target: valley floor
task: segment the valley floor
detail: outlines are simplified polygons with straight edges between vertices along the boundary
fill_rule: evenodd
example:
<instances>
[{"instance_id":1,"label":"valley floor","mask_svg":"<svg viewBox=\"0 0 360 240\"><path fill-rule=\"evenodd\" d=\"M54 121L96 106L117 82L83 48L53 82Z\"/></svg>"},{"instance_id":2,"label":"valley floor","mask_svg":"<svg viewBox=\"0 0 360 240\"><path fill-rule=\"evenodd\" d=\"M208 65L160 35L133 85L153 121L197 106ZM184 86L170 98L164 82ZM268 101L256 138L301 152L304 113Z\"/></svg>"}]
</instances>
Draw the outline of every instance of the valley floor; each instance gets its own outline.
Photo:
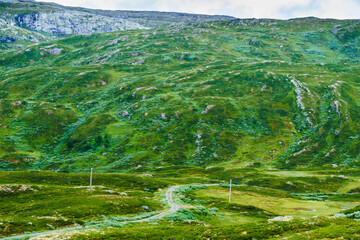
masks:
<instances>
[{"instance_id":1,"label":"valley floor","mask_svg":"<svg viewBox=\"0 0 360 240\"><path fill-rule=\"evenodd\" d=\"M360 171L353 169L310 171L260 171L254 168L241 168L231 171L222 168L204 169L193 167L169 167L145 174L141 173L94 173L94 187L88 187L89 174L59 173L40 171L12 172L0 172L0 236L6 239L118 239L208 239L360 239L359 213L360 209L359 193L360 185ZM233 178L231 202L229 202L229 185L227 181Z\"/></svg>"}]
</instances>

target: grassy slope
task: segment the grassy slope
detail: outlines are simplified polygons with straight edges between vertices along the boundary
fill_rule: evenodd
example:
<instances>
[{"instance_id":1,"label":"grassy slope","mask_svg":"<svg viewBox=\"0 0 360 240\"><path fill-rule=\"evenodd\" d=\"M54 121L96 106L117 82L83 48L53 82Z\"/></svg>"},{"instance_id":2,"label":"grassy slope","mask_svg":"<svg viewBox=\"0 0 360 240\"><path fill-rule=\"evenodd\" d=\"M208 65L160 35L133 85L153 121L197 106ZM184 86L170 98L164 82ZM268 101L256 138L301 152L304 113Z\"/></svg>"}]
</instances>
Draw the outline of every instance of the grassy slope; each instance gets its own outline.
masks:
<instances>
[{"instance_id":1,"label":"grassy slope","mask_svg":"<svg viewBox=\"0 0 360 240\"><path fill-rule=\"evenodd\" d=\"M0 54L0 99L1 119L0 162L2 169L53 169L79 171L93 166L103 171L115 171L123 169L134 169L140 165L145 169L168 164L185 164L207 166L221 163L225 167L235 167L250 163L287 168L335 163L353 166L358 164L360 144L359 136L358 63L359 21L299 19L287 21L263 20L240 20L183 27L176 26L163 29L99 34L72 37L28 47L20 51ZM49 51L55 48L63 48L61 55L51 55ZM331 31L335 25L341 25L335 36Z\"/></svg>"},{"instance_id":2,"label":"grassy slope","mask_svg":"<svg viewBox=\"0 0 360 240\"><path fill-rule=\"evenodd\" d=\"M359 226L352 218L357 218L359 191L359 171L349 167L358 166L360 144L359 135L359 80L359 21L303 19L290 21L256 20L244 20L150 30L76 36L56 41L29 46L19 51L0 53L0 170L55 169L63 171L84 172L94 166L97 172L127 170L135 174L95 174L94 183L105 187L89 191L85 188L76 188L88 184L88 175L41 172L0 172L0 236L72 226L76 224L91 225L101 222L100 229L68 232L52 238L93 239L171 239L242 239L285 238L295 239L340 238L358 239ZM153 212L167 208L162 203L164 189L171 185L195 183L227 182L229 178L241 186L233 186L233 203L227 203L228 184L212 188L184 187L178 191L175 200L181 204L181 210L161 221L129 225L124 228L101 228L106 227L121 227L125 216L131 218L144 214L143 205L149 206ZM295 216L295 221L268 223L268 219L279 215ZM274 168L297 168L303 171L270 171ZM61 55L51 55L49 49L63 48ZM328 217L347 208L342 214L347 218ZM143 172L152 173L154 178L138 175ZM333 162L341 166L334 169Z\"/></svg>"}]
</instances>

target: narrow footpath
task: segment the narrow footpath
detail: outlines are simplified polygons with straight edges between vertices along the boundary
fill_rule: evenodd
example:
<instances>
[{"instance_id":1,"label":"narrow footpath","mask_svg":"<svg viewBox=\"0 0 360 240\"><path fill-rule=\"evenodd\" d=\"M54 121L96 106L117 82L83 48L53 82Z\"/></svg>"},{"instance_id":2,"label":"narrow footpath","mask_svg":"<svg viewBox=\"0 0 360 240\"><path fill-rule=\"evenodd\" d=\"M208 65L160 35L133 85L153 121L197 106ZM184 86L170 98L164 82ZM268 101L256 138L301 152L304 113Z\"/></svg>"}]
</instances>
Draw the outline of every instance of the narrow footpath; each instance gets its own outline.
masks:
<instances>
[{"instance_id":1,"label":"narrow footpath","mask_svg":"<svg viewBox=\"0 0 360 240\"><path fill-rule=\"evenodd\" d=\"M178 185L172 187L167 190L166 194L166 198L167 202L171 207L170 209L166 211L153 216L138 220L130 221L125 221L121 223L125 223L123 224L130 223L145 222L150 220L163 218L164 217L169 214L175 212L179 209L179 205L178 205L173 201L173 197L174 191L178 188L182 186L183 185ZM30 239L35 239L39 237L60 233L72 231L77 230L86 230L96 228L97 224L93 226L83 227L82 226L78 227L74 227L61 229L52 231L48 231L36 233L19 235L10 237L2 238L4 240L8 240L13 239L11 240Z\"/></svg>"}]
</instances>

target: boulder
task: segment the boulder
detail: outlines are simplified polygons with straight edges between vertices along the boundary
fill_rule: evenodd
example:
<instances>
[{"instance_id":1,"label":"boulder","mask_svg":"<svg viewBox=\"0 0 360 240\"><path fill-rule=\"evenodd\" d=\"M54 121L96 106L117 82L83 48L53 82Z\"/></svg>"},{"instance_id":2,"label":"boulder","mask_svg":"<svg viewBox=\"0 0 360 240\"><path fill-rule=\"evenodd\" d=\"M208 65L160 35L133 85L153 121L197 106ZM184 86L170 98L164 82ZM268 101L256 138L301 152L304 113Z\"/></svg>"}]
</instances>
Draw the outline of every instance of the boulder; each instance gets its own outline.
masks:
<instances>
[{"instance_id":1,"label":"boulder","mask_svg":"<svg viewBox=\"0 0 360 240\"><path fill-rule=\"evenodd\" d=\"M121 113L122 115L122 117L126 117L129 116L128 110L127 112L126 110Z\"/></svg>"},{"instance_id":2,"label":"boulder","mask_svg":"<svg viewBox=\"0 0 360 240\"><path fill-rule=\"evenodd\" d=\"M52 49L48 52L52 55L60 55L63 49L61 48L53 48L55 49Z\"/></svg>"},{"instance_id":3,"label":"boulder","mask_svg":"<svg viewBox=\"0 0 360 240\"><path fill-rule=\"evenodd\" d=\"M142 206L141 208L146 211L150 211L150 208L147 206Z\"/></svg>"}]
</instances>

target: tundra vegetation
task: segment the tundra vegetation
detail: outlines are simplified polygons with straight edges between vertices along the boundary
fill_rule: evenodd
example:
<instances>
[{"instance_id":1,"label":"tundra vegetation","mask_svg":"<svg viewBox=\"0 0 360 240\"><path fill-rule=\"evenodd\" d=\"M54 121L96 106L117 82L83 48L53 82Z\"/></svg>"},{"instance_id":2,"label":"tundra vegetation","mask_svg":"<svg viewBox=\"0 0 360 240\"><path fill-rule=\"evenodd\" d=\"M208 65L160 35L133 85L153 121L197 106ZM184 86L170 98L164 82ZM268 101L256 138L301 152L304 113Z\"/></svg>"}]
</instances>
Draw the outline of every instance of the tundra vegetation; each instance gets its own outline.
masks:
<instances>
[{"instance_id":1,"label":"tundra vegetation","mask_svg":"<svg viewBox=\"0 0 360 240\"><path fill-rule=\"evenodd\" d=\"M359 64L360 21L308 18L287 20L212 18L204 16L191 23L192 15L183 15L177 24L166 24L166 15L159 13L152 23L148 13L136 13L124 23L115 17L131 13L70 9L77 16L79 25L84 14L106 14L106 21L115 21L119 29L101 29L90 26L86 35L78 35L74 30L62 33L45 32L47 28L31 29L31 22L26 22L27 14L43 10L41 21L58 5L1 2L0 25L8 26L1 29L0 46L0 204L0 237L75 227L80 228L48 235L39 238L104 239L114 238L131 239L276 239L359 238L360 140ZM173 185L181 185L173 194L174 201L180 206L179 210L160 219L139 223L125 223L157 214L169 209L164 192ZM228 201L229 179L233 179L232 202ZM93 188L89 188L89 169L94 167ZM21 15L26 27L15 23ZM15 25L7 24L13 20Z\"/></svg>"}]
</instances>

